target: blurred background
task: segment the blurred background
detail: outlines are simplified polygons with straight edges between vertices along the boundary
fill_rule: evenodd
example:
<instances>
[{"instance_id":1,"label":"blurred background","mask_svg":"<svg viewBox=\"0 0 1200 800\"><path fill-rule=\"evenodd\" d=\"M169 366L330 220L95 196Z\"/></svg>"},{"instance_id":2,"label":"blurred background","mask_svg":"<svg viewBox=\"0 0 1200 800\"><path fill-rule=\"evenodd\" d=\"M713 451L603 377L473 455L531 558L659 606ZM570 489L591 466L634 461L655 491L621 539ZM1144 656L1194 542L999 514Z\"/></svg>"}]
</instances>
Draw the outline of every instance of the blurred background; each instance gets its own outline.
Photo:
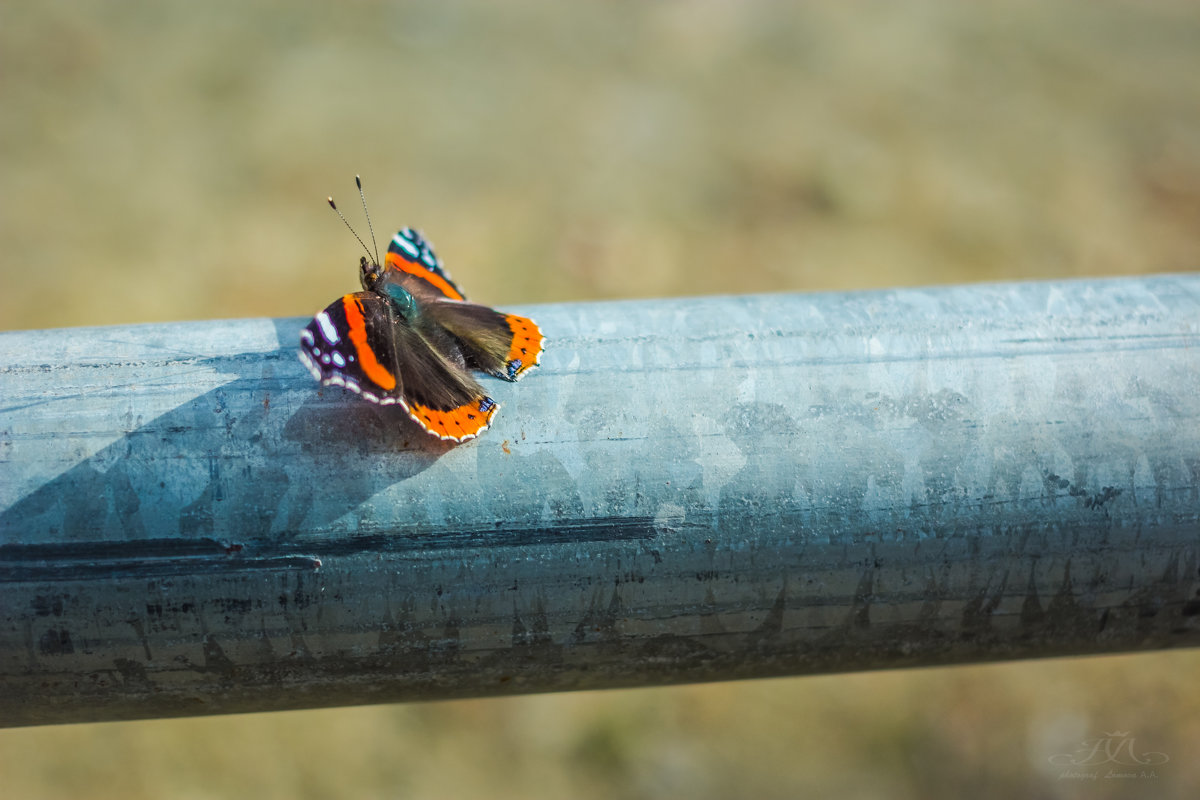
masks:
<instances>
[{"instance_id":1,"label":"blurred background","mask_svg":"<svg viewBox=\"0 0 1200 800\"><path fill-rule=\"evenodd\" d=\"M423 228L471 298L496 305L694 294L799 291L1193 270L1200 267L1200 10L1189 0L787 4L763 0L633 3L352 2L299 8L284 2L0 2L0 329L232 317L309 315L357 284L358 246L324 204L329 193L361 229L352 176L362 173L380 239L404 224ZM7 798L315 797L685 798L834 796L849 797L1200 797L1200 653L1184 652L505 699L0 731L0 793ZM1114 731L1171 760L1139 775L1068 777L1050 759Z\"/></svg>"}]
</instances>

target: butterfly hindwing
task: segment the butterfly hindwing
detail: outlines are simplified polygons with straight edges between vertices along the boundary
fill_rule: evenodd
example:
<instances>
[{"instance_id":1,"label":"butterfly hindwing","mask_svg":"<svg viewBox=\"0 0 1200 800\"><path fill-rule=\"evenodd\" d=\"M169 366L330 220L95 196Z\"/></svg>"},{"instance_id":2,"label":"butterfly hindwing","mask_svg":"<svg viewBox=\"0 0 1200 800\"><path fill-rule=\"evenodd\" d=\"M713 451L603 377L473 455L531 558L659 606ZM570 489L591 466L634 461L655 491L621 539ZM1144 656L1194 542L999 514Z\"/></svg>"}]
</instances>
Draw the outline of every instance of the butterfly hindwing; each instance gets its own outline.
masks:
<instances>
[{"instance_id":1,"label":"butterfly hindwing","mask_svg":"<svg viewBox=\"0 0 1200 800\"><path fill-rule=\"evenodd\" d=\"M506 314L486 306L471 303L442 301L429 304L426 313L441 327L454 336L470 366L507 380L516 381L539 364L544 341L540 328L532 319L513 314Z\"/></svg>"},{"instance_id":2,"label":"butterfly hindwing","mask_svg":"<svg viewBox=\"0 0 1200 800\"><path fill-rule=\"evenodd\" d=\"M404 228L395 234L389 245L386 257L386 266L397 272L401 283L409 290L419 294L432 293L453 300L464 300L465 296L453 281L434 252L431 244L418 232L410 228Z\"/></svg>"},{"instance_id":3,"label":"butterfly hindwing","mask_svg":"<svg viewBox=\"0 0 1200 800\"><path fill-rule=\"evenodd\" d=\"M477 435L487 428L498 406L471 375L461 354L452 339L437 329L421 326L421 331L402 323L395 331L397 351L402 353L405 384L404 399L410 416L429 432L442 438L463 441Z\"/></svg>"}]
</instances>

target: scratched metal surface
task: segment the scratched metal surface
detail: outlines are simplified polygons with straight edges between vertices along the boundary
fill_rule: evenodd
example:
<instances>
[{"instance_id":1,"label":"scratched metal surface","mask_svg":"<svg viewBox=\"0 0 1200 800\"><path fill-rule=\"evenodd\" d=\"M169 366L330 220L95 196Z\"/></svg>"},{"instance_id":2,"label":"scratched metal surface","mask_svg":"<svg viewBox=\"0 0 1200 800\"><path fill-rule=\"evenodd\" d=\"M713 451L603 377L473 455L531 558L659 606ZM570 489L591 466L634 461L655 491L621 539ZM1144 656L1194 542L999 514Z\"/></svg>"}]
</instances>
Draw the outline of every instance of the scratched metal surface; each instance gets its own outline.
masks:
<instances>
[{"instance_id":1,"label":"scratched metal surface","mask_svg":"<svg viewBox=\"0 0 1200 800\"><path fill-rule=\"evenodd\" d=\"M8 725L182 715L731 678L1197 645L1200 639L1200 275L856 293L661 300L526 308L550 337L542 368L517 386L485 379L502 406L491 431L462 447L436 443L394 409L371 406L335 388L319 390L293 353L303 319L249 320L0 334L0 723Z\"/></svg>"}]
</instances>

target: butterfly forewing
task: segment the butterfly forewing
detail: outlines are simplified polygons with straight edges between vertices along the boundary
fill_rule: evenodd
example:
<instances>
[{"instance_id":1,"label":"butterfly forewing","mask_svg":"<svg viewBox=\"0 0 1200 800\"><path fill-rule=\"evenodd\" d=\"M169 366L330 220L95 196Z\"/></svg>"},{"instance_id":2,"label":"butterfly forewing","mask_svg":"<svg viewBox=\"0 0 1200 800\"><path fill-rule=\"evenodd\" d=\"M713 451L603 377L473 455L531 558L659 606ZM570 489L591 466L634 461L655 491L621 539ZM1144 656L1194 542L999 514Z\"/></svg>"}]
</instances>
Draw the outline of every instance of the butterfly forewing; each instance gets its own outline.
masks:
<instances>
[{"instance_id":1,"label":"butterfly forewing","mask_svg":"<svg viewBox=\"0 0 1200 800\"><path fill-rule=\"evenodd\" d=\"M384 404L396 403L403 395L402 377L399 373L392 331L396 322L395 315L385 300L372 292L360 292L345 295L317 314L301 333L301 358L315 377L327 385L342 385L372 401Z\"/></svg>"},{"instance_id":2,"label":"butterfly forewing","mask_svg":"<svg viewBox=\"0 0 1200 800\"><path fill-rule=\"evenodd\" d=\"M465 296L453 281L434 252L431 244L418 232L410 228L404 228L395 234L389 246L385 260L386 266L397 272L401 284L418 294L433 293L452 300L464 300Z\"/></svg>"}]
</instances>

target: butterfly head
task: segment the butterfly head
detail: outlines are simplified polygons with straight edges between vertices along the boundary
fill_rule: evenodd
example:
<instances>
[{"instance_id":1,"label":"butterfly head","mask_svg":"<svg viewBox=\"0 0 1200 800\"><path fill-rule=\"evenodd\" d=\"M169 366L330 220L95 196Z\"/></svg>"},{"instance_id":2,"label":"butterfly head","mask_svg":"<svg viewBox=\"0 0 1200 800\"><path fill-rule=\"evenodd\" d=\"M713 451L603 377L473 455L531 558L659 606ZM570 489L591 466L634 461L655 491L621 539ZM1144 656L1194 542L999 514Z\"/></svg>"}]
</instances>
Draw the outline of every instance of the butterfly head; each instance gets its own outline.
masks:
<instances>
[{"instance_id":1,"label":"butterfly head","mask_svg":"<svg viewBox=\"0 0 1200 800\"><path fill-rule=\"evenodd\" d=\"M364 291L376 291L384 271L380 265L364 256L360 258L360 282Z\"/></svg>"},{"instance_id":2,"label":"butterfly head","mask_svg":"<svg viewBox=\"0 0 1200 800\"><path fill-rule=\"evenodd\" d=\"M393 310L403 318L410 321L416 317L418 310L416 299L402 286L394 280L389 280L385 269L367 258L360 257L360 283L365 291L372 292L381 296L388 300Z\"/></svg>"}]
</instances>

